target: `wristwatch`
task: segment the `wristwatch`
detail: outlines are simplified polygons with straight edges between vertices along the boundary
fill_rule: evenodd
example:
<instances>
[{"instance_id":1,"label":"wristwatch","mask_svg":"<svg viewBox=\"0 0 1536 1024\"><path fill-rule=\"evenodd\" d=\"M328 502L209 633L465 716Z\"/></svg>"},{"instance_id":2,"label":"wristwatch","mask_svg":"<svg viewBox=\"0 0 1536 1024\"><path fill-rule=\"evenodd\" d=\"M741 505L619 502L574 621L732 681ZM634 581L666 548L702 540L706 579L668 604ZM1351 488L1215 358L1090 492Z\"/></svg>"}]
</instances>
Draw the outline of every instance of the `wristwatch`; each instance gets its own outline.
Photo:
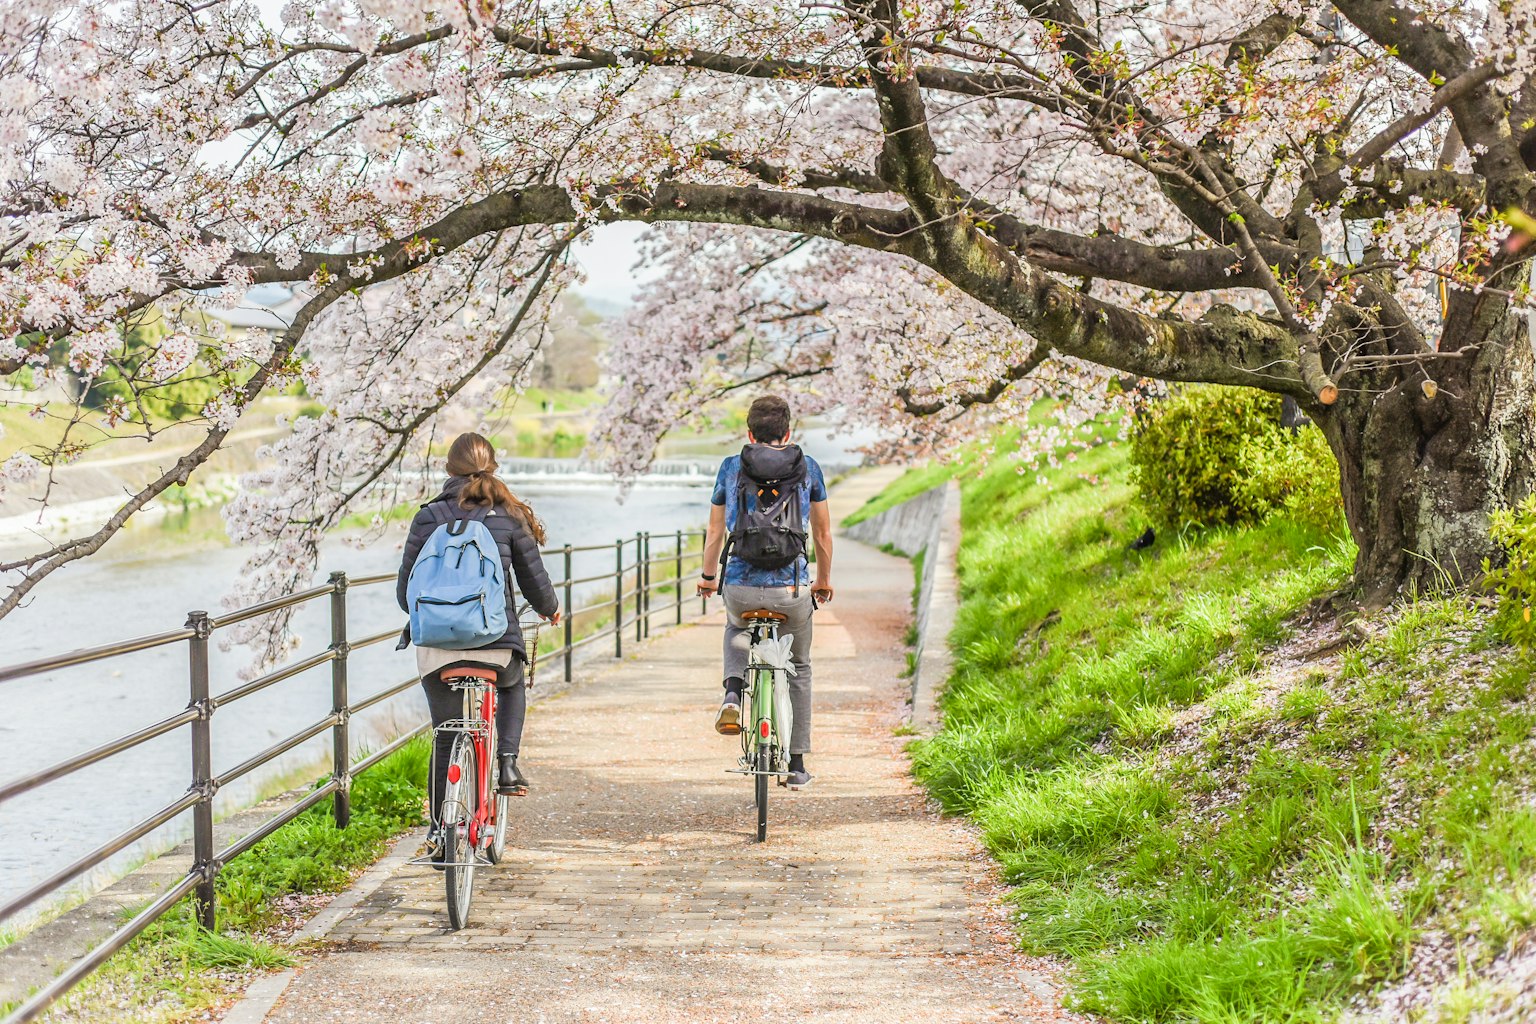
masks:
<instances>
[{"instance_id":1,"label":"wristwatch","mask_svg":"<svg viewBox=\"0 0 1536 1024\"><path fill-rule=\"evenodd\" d=\"M713 581L716 579L716 575L701 574L701 578L705 581Z\"/></svg>"}]
</instances>

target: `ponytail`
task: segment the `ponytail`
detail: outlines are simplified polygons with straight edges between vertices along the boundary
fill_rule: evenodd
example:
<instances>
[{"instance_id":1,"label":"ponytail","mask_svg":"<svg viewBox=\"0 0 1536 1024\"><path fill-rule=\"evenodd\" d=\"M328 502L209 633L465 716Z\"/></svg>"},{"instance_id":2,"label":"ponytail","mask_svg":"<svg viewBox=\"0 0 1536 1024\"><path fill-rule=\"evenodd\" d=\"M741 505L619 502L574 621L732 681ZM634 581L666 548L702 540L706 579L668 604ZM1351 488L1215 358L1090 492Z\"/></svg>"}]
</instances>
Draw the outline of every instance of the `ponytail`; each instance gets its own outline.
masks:
<instances>
[{"instance_id":1,"label":"ponytail","mask_svg":"<svg viewBox=\"0 0 1536 1024\"><path fill-rule=\"evenodd\" d=\"M461 434L449 449L446 469L450 475L465 477L466 482L457 499L463 508L486 507L499 507L520 520L536 542L542 545L547 540L544 526L527 503L516 497L507 485L495 475L494 449L483 436L473 432Z\"/></svg>"}]
</instances>

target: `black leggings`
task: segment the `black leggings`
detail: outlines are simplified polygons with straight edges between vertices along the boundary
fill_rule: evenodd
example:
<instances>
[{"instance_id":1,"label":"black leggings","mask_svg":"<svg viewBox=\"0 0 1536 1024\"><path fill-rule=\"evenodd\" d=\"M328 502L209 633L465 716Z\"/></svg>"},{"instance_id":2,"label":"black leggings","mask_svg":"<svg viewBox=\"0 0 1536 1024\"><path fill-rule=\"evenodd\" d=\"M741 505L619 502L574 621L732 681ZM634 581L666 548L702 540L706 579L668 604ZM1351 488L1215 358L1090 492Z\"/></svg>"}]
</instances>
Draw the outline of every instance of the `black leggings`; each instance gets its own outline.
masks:
<instances>
[{"instance_id":1,"label":"black leggings","mask_svg":"<svg viewBox=\"0 0 1536 1024\"><path fill-rule=\"evenodd\" d=\"M498 669L495 722L498 739L497 756L518 753L526 714L526 692L523 663L515 654L509 666ZM434 728L445 721L462 718L463 714L463 693L441 682L442 672L451 672L455 666L451 665L423 677L422 682ZM430 809L434 820L440 805L453 745L458 733L446 732L435 735L433 770L430 782ZM467 660L464 665L478 664Z\"/></svg>"}]
</instances>

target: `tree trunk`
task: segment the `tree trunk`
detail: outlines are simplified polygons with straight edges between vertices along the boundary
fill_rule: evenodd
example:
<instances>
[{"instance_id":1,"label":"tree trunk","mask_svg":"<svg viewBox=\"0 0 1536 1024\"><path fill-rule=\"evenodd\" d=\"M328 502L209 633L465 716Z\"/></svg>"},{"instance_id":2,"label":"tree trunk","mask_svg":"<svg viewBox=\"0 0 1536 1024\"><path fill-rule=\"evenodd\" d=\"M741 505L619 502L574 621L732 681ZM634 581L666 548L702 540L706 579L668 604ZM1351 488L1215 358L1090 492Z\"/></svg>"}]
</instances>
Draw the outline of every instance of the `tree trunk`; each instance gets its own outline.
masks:
<instances>
[{"instance_id":1,"label":"tree trunk","mask_svg":"<svg viewBox=\"0 0 1536 1024\"><path fill-rule=\"evenodd\" d=\"M1423 369L1382 371L1374 382L1346 392L1334 408L1313 411L1339 461L1346 518L1359 549L1353 582L1364 604L1379 607L1405 592L1459 585L1478 575L1484 558L1497 559L1500 553L1489 537L1489 515L1524 498L1536 483L1536 376L1530 331L1523 314L1511 312L1504 302L1485 297L1454 307L1441 342L1441 353L1466 352L1465 358L1426 358Z\"/></svg>"}]
</instances>

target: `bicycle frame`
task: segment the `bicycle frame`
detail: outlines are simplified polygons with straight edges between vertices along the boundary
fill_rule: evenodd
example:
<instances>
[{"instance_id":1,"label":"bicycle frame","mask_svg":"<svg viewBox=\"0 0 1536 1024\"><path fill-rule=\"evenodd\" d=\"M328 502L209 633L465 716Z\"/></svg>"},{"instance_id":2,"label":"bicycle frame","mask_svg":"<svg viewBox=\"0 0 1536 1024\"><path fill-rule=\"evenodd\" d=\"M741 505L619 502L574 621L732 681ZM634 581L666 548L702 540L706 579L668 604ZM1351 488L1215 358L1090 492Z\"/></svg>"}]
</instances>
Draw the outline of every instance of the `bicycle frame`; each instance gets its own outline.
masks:
<instances>
[{"instance_id":1,"label":"bicycle frame","mask_svg":"<svg viewBox=\"0 0 1536 1024\"><path fill-rule=\"evenodd\" d=\"M779 678L784 673L769 666L750 663L746 672L743 708L750 708L750 726L742 729L742 772L748 774L768 774L781 777L787 776L788 748L787 723L780 721L778 687L785 682ZM750 644L754 648L764 639L778 640L778 623L774 621L748 620ZM766 749L770 755L773 771L763 772L756 767L756 754Z\"/></svg>"},{"instance_id":2,"label":"bicycle frame","mask_svg":"<svg viewBox=\"0 0 1536 1024\"><path fill-rule=\"evenodd\" d=\"M469 840L471 847L477 849L482 845L482 839L489 842L489 826L494 823L495 803L491 796L491 754L495 736L495 707L499 695L493 685L482 683L476 685L481 720L485 725L485 729L476 729L472 737L476 766L477 811L469 826ZM469 688L465 686L465 704L466 718L472 714L472 697Z\"/></svg>"}]
</instances>

